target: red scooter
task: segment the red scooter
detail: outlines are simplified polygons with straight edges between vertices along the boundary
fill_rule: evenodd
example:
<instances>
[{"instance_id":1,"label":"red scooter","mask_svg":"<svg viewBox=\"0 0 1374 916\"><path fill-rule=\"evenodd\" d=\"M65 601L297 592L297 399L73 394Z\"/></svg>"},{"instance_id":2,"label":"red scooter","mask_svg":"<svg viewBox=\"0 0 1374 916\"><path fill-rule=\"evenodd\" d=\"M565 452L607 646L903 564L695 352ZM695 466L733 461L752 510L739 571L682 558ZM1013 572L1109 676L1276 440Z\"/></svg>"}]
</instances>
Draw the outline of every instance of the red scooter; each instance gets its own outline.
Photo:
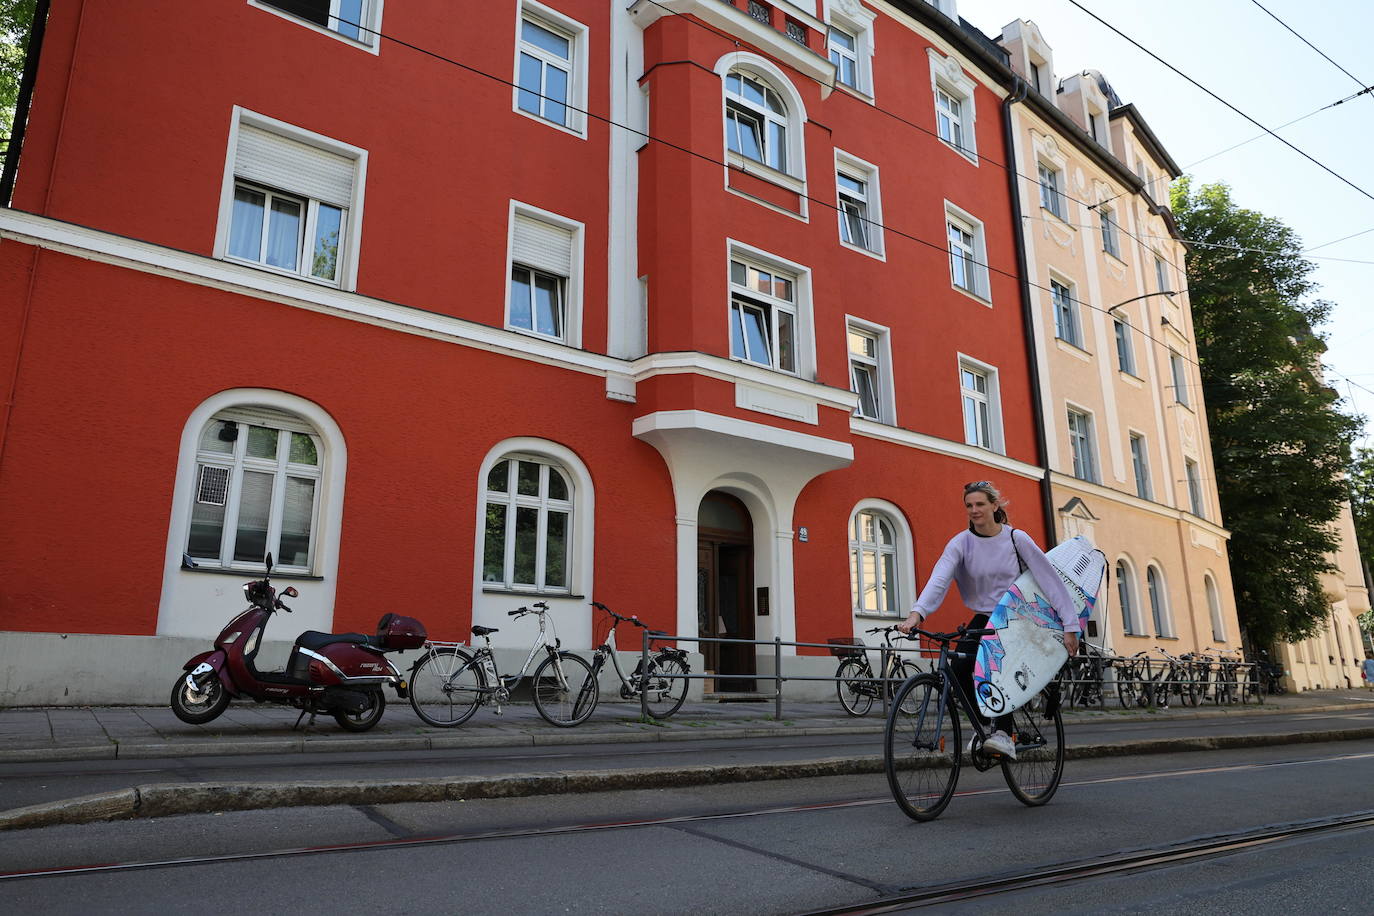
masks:
<instances>
[{"instance_id":1,"label":"red scooter","mask_svg":"<svg viewBox=\"0 0 1374 916\"><path fill-rule=\"evenodd\" d=\"M297 726L306 714L329 713L346 730L360 732L370 729L380 720L387 704L381 688L389 684L403 700L408 694L407 682L383 653L422 646L428 635L418 620L391 613L382 616L376 634L305 632L296 639L285 671L259 672L254 664L266 625L276 610L292 611L280 599L299 595L294 587L286 587L279 597L269 580L274 558L267 554L265 578L243 585L250 606L231 620L217 637L214 649L197 655L187 661L171 692L170 706L178 719L191 724L203 724L217 718L235 697L289 705L302 710ZM183 562L194 568L194 562L187 556Z\"/></svg>"}]
</instances>

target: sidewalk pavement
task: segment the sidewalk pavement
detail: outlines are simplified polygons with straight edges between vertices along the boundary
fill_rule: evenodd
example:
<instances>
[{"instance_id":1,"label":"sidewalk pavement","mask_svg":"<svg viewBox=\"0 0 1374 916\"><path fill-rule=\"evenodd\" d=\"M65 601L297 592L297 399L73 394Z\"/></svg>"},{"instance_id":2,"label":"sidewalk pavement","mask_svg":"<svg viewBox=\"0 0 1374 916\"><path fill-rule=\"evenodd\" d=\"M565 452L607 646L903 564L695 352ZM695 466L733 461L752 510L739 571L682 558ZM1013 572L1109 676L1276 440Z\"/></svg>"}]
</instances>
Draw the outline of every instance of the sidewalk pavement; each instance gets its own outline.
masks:
<instances>
[{"instance_id":1,"label":"sidewalk pavement","mask_svg":"<svg viewBox=\"0 0 1374 916\"><path fill-rule=\"evenodd\" d=\"M220 718L202 727L181 723L167 707L68 707L0 709L0 764L52 761L172 758L189 756L419 750L476 747L515 747L881 733L884 719L879 703L863 719L846 716L837 702L786 702L781 720L774 720L775 703L771 702L687 703L672 719L651 723L640 720L637 704L603 702L590 719L574 729L557 728L545 722L529 704L508 704L500 717L486 707L457 729L430 728L406 704L393 702L377 727L364 734L346 733L328 716L294 729L299 712L280 706L233 703ZM874 772L883 771L880 754L783 763L583 771L495 777L237 784L154 785L0 812L0 830L118 818L158 816L205 811L325 804L369 804L609 790ZM1374 693L1358 690L1329 690L1266 697L1266 704L1135 710L1065 710L1065 723L1143 721L1166 726L1171 721L1210 719L1234 721L1257 715L1339 713L1374 708ZM1283 734L1174 737L1067 747L1072 758L1211 749L1322 740L1360 740L1374 737L1374 728L1348 728Z\"/></svg>"}]
</instances>

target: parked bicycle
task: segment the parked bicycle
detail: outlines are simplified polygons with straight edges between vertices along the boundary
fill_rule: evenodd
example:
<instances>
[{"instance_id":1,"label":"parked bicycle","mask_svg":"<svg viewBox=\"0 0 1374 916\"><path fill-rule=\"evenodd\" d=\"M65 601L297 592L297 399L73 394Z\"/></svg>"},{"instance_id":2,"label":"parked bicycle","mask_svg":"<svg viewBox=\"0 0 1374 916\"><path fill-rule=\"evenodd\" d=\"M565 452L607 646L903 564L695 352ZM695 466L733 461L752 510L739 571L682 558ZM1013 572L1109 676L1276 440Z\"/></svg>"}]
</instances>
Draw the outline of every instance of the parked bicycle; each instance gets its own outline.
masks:
<instances>
[{"instance_id":1,"label":"parked bicycle","mask_svg":"<svg viewBox=\"0 0 1374 916\"><path fill-rule=\"evenodd\" d=\"M587 683L596 684L589 663L575 654L561 650L545 602L507 612L516 619L533 613L539 617L539 631L519 674L504 676L498 672L489 637L499 629L473 625L472 634L485 640L485 646L474 650L459 643L427 642L410 673L410 702L418 717L428 724L439 727L454 727L468 720L480 705L494 705L498 715L542 649L544 656L532 674L532 696L536 710L547 722L560 727L574 727L592 712L576 707Z\"/></svg>"},{"instance_id":2,"label":"parked bicycle","mask_svg":"<svg viewBox=\"0 0 1374 916\"><path fill-rule=\"evenodd\" d=\"M1107 673L1112 668L1113 658L1105 650L1083 639L1080 643L1080 653L1070 658L1057 677L1061 692L1062 701L1072 708L1076 706L1102 708L1105 704L1105 684Z\"/></svg>"},{"instance_id":3,"label":"parked bicycle","mask_svg":"<svg viewBox=\"0 0 1374 916\"><path fill-rule=\"evenodd\" d=\"M960 687L950 664L953 659L971 659L972 653L962 653L950 647L961 638L992 634L994 629L968 630L962 627L954 633L931 633L916 628L914 632L939 644L939 659L934 671L909 677L898 689L887 718L884 737L884 760L889 787L900 808L913 819L928 821L938 817L954 795L963 761L960 709L973 730L968 759L979 772L1000 765L1009 788L1017 799L1029 806L1043 805L1053 797L1061 781L1065 756L1063 725L1057 686L1053 684L1013 713L1016 758L986 754L981 748L991 732L982 722L973 704Z\"/></svg>"},{"instance_id":4,"label":"parked bicycle","mask_svg":"<svg viewBox=\"0 0 1374 916\"><path fill-rule=\"evenodd\" d=\"M599 676L608 657L621 684L620 695L622 699L633 699L647 692L646 705L655 719L666 719L679 710L687 694L690 670L686 651L678 648L660 648L650 653L646 669L642 656L628 677L621 668L615 644L615 631L620 623L628 623L646 630L651 639L668 637L666 633L650 629L635 616L625 617L612 611L602 603L593 601L592 606L608 614L612 620L606 636L594 653L591 666L593 677L586 682L574 708L573 716L580 721L591 715L599 699Z\"/></svg>"},{"instance_id":5,"label":"parked bicycle","mask_svg":"<svg viewBox=\"0 0 1374 916\"><path fill-rule=\"evenodd\" d=\"M918 673L920 669L916 664L902 657L893 645L893 639L914 639L892 625L867 629L868 634L883 634L884 649L880 649L882 673L881 678L876 678L868 659L869 648L857 639L852 644L831 640L831 652L841 658L836 671L836 687L840 704L850 716L860 717L866 715L872 707L874 700L886 695L890 697L901 682Z\"/></svg>"}]
</instances>

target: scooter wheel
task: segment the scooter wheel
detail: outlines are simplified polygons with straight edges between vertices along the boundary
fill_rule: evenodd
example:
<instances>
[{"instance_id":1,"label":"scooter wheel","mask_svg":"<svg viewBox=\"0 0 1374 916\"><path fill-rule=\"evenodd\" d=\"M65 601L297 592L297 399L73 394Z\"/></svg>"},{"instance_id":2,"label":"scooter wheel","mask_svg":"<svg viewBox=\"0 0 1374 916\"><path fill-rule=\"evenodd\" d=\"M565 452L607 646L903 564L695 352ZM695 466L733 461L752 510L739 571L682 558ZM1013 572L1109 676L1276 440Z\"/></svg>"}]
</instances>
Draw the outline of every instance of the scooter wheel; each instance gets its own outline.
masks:
<instances>
[{"instance_id":1,"label":"scooter wheel","mask_svg":"<svg viewBox=\"0 0 1374 916\"><path fill-rule=\"evenodd\" d=\"M186 683L186 673L179 675L172 688L170 699L170 705L173 712L181 721L195 725L204 724L218 717L229 705L231 698L218 677L212 677L202 690L197 690Z\"/></svg>"},{"instance_id":2,"label":"scooter wheel","mask_svg":"<svg viewBox=\"0 0 1374 916\"><path fill-rule=\"evenodd\" d=\"M372 701L368 708L360 713L336 711L332 714L340 726L346 730L354 732L362 732L370 729L377 724L385 711L386 703L385 697L379 689L368 693Z\"/></svg>"}]
</instances>

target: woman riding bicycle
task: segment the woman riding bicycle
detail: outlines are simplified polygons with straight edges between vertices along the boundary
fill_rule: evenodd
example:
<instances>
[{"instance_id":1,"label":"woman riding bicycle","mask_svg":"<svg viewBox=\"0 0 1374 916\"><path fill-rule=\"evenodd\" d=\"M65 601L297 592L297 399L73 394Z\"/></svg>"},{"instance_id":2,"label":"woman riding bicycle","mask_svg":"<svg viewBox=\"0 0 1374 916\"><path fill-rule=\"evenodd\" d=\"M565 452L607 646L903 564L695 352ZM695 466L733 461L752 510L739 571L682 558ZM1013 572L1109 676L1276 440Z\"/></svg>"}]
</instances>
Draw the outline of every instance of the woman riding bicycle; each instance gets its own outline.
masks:
<instances>
[{"instance_id":1,"label":"woman riding bicycle","mask_svg":"<svg viewBox=\"0 0 1374 916\"><path fill-rule=\"evenodd\" d=\"M940 606L952 581L957 583L963 603L975 613L967 628L977 630L985 627L991 612L1023 569L1030 570L1064 624L1065 646L1071 657L1077 652L1079 621L1072 613L1073 602L1058 572L1028 534L1010 527L1000 493L990 481L975 481L964 486L964 503L969 521L968 529L951 537L907 619L897 627L908 634ZM974 696L973 672L978 636L961 640L956 650L966 657L952 661L961 689L972 704ZM994 730L983 746L984 751L1016 758L1015 743L1008 733L1013 719L1007 715L994 721Z\"/></svg>"}]
</instances>

